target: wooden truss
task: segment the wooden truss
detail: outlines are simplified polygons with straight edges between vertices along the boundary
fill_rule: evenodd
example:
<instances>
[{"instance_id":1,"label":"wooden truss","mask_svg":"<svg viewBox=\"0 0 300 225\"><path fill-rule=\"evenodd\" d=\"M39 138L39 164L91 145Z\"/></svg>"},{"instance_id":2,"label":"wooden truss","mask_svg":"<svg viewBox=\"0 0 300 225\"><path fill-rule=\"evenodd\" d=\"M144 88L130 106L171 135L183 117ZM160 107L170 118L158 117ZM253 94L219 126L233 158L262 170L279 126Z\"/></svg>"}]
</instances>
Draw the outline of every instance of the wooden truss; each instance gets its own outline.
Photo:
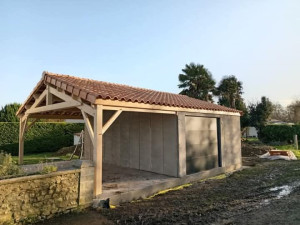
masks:
<instances>
[{"instance_id":1,"label":"wooden truss","mask_svg":"<svg viewBox=\"0 0 300 225\"><path fill-rule=\"evenodd\" d=\"M68 118L67 115L56 114L54 113L61 110L65 111L69 110L71 111L77 110L81 113L82 117L75 117L78 118L83 118L85 122L87 130L94 148L93 155L93 159L95 166L95 191L94 195L96 196L102 193L102 137L103 135L123 111L120 109L113 109L116 111L110 119L103 125L103 106L99 105L90 105L85 103L79 98L70 95L63 91L47 85L46 89L40 95L34 95L35 102L30 106L26 106L26 112L20 116L19 147L19 164L23 164L24 148L24 137L27 130L40 118ZM28 122L28 118L33 118L33 122ZM59 102L55 103L54 99L59 99ZM49 113L44 116L43 113ZM68 117L72 118L72 114Z\"/></svg>"}]
</instances>

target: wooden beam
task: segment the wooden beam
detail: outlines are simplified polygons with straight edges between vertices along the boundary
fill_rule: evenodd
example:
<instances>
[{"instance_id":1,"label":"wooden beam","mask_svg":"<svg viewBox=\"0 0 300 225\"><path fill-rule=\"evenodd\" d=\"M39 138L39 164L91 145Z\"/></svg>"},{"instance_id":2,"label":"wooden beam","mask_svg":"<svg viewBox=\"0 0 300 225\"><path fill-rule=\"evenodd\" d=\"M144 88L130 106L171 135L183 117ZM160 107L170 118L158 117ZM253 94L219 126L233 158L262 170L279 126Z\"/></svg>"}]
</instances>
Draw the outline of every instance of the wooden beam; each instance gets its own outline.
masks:
<instances>
[{"instance_id":1,"label":"wooden beam","mask_svg":"<svg viewBox=\"0 0 300 225\"><path fill-rule=\"evenodd\" d=\"M95 174L94 185L95 183L94 191L94 195L95 197L101 194L102 192L102 155L103 153L102 144L103 134L102 136L103 116L103 110L101 105L98 105L96 111L96 115L94 118L94 142L95 142L93 154L93 159L95 166Z\"/></svg>"},{"instance_id":2,"label":"wooden beam","mask_svg":"<svg viewBox=\"0 0 300 225\"><path fill-rule=\"evenodd\" d=\"M50 111L55 110L65 109L68 108L77 107L81 105L80 103L76 102L63 102L61 103L60 103L44 106L31 109L30 108L27 112L26 110L26 114L38 113Z\"/></svg>"},{"instance_id":3,"label":"wooden beam","mask_svg":"<svg viewBox=\"0 0 300 225\"><path fill-rule=\"evenodd\" d=\"M73 115L60 115L50 114L52 115L44 114L30 114L30 118L43 119L81 119L81 120L83 119L82 115L75 116Z\"/></svg>"},{"instance_id":4,"label":"wooden beam","mask_svg":"<svg viewBox=\"0 0 300 225\"><path fill-rule=\"evenodd\" d=\"M93 146L95 146L94 137L94 133L89 117L88 119L88 115L82 110L82 114L87 128L90 138L92 141Z\"/></svg>"},{"instance_id":5,"label":"wooden beam","mask_svg":"<svg viewBox=\"0 0 300 225\"><path fill-rule=\"evenodd\" d=\"M47 90L44 90L39 97L35 100L34 104L30 107L31 108L26 111L26 112L30 110L30 109L34 109L35 108L45 99L47 94Z\"/></svg>"},{"instance_id":6,"label":"wooden beam","mask_svg":"<svg viewBox=\"0 0 300 225\"><path fill-rule=\"evenodd\" d=\"M36 118L34 118L34 119L31 123L26 125L25 132L26 132L35 124L38 119Z\"/></svg>"},{"instance_id":7,"label":"wooden beam","mask_svg":"<svg viewBox=\"0 0 300 225\"><path fill-rule=\"evenodd\" d=\"M50 91L49 88L49 86L46 87L47 92L46 99L46 105L50 105L53 104L53 96Z\"/></svg>"},{"instance_id":8,"label":"wooden beam","mask_svg":"<svg viewBox=\"0 0 300 225\"><path fill-rule=\"evenodd\" d=\"M33 94L33 97L36 101L38 99L39 95L40 94Z\"/></svg>"},{"instance_id":9,"label":"wooden beam","mask_svg":"<svg viewBox=\"0 0 300 225\"><path fill-rule=\"evenodd\" d=\"M114 100L108 100L110 99L105 100L101 99L96 99L95 104L99 105L103 105L103 109L107 109L109 106L116 107L123 110L124 111L128 110L132 108L132 111L143 112L148 112L146 111L141 111L144 110L151 110L152 113L159 112L154 110L158 110L162 111L158 113L165 113L170 112L170 114L175 114L175 112L189 112L214 114L225 115L229 115L240 116L240 113L236 112L215 111L215 110L194 109L190 108L175 107L169 106L156 105L141 103L137 103Z\"/></svg>"},{"instance_id":10,"label":"wooden beam","mask_svg":"<svg viewBox=\"0 0 300 225\"><path fill-rule=\"evenodd\" d=\"M27 123L28 117L26 117L22 122L23 124L21 132L22 137L24 137L26 130Z\"/></svg>"},{"instance_id":11,"label":"wooden beam","mask_svg":"<svg viewBox=\"0 0 300 225\"><path fill-rule=\"evenodd\" d=\"M87 105L83 103L82 104L82 105L78 107L79 109L84 111L90 115L93 116L95 116L96 112L96 110L92 108L92 107Z\"/></svg>"},{"instance_id":12,"label":"wooden beam","mask_svg":"<svg viewBox=\"0 0 300 225\"><path fill-rule=\"evenodd\" d=\"M118 116L121 114L122 110L117 110L105 124L102 129L102 134L104 134L107 130L118 117Z\"/></svg>"},{"instance_id":13,"label":"wooden beam","mask_svg":"<svg viewBox=\"0 0 300 225\"><path fill-rule=\"evenodd\" d=\"M128 107L108 106L103 106L103 109L106 110L115 110L113 111L119 110L131 112L139 112L152 113L169 114L176 114L176 112L174 111L157 110L144 109L132 108Z\"/></svg>"},{"instance_id":14,"label":"wooden beam","mask_svg":"<svg viewBox=\"0 0 300 225\"><path fill-rule=\"evenodd\" d=\"M84 103L79 99L76 100L70 96L65 94L63 91L58 91L58 90L54 88L49 86L50 93L51 93L56 96L65 101L74 102L82 103L81 104L78 108L85 111L87 113L91 115L91 116L95 116L96 112L96 110L92 108L92 107Z\"/></svg>"}]
</instances>

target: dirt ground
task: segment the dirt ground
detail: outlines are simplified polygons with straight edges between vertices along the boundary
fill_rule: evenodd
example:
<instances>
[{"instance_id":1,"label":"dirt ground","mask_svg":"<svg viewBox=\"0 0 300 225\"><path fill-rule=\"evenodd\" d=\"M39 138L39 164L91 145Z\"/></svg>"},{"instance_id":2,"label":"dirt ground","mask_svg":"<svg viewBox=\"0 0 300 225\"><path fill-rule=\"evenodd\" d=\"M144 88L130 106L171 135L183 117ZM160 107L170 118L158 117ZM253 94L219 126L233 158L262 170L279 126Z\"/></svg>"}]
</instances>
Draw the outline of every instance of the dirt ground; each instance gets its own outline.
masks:
<instances>
[{"instance_id":1,"label":"dirt ground","mask_svg":"<svg viewBox=\"0 0 300 225\"><path fill-rule=\"evenodd\" d=\"M151 199L133 203L125 203L115 209L103 209L99 211L89 210L79 213L74 213L58 217L38 224L50 224L52 225L71 224L75 225L84 224L92 225L97 224L299 224L300 218L300 161L286 162L288 161L263 161L255 159L254 166L232 174L228 174L226 178L209 180L197 182L188 187L178 191L173 191L163 195L157 196Z\"/></svg>"},{"instance_id":2,"label":"dirt ground","mask_svg":"<svg viewBox=\"0 0 300 225\"><path fill-rule=\"evenodd\" d=\"M246 167L244 170L207 180L195 182L190 186L178 191L173 191L150 199L132 203L125 203L119 206L115 209L102 209L97 211L90 209L82 212L63 215L37 224L54 225L70 224L74 225L123 224L212 224L216 225L235 224L300 224L300 161L269 161L260 159L256 156L263 154L268 151L272 147L253 142L244 142L242 146L243 163Z\"/></svg>"}]
</instances>

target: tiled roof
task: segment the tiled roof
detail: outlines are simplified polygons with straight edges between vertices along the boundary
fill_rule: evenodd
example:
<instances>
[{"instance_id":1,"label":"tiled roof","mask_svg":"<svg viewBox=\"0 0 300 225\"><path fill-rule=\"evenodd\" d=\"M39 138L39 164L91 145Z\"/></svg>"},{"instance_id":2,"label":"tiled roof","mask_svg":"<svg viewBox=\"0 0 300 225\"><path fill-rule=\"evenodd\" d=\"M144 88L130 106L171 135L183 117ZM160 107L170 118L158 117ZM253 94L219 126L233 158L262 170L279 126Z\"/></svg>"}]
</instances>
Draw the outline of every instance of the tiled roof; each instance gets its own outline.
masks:
<instances>
[{"instance_id":1,"label":"tiled roof","mask_svg":"<svg viewBox=\"0 0 300 225\"><path fill-rule=\"evenodd\" d=\"M96 99L106 99L122 101L127 102L134 102L157 105L186 108L218 111L233 112L240 112L238 110L218 105L204 101L196 99L183 95L157 91L147 89L132 87L130 86L87 79L66 75L57 74L48 72L44 72L44 83L53 85L62 89L91 103L95 103Z\"/></svg>"}]
</instances>

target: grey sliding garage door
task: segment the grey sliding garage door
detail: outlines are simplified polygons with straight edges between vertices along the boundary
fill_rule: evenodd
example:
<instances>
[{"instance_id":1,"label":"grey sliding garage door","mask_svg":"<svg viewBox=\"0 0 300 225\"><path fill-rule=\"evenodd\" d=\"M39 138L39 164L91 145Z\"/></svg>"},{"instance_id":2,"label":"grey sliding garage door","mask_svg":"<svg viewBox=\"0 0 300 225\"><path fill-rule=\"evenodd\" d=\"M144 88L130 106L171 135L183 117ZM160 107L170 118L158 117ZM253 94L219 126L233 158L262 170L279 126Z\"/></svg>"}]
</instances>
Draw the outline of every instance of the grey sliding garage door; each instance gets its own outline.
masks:
<instances>
[{"instance_id":1,"label":"grey sliding garage door","mask_svg":"<svg viewBox=\"0 0 300 225\"><path fill-rule=\"evenodd\" d=\"M190 174L218 167L219 166L218 145L218 119L214 118L198 117L186 116L186 160L187 174Z\"/></svg>"}]
</instances>

